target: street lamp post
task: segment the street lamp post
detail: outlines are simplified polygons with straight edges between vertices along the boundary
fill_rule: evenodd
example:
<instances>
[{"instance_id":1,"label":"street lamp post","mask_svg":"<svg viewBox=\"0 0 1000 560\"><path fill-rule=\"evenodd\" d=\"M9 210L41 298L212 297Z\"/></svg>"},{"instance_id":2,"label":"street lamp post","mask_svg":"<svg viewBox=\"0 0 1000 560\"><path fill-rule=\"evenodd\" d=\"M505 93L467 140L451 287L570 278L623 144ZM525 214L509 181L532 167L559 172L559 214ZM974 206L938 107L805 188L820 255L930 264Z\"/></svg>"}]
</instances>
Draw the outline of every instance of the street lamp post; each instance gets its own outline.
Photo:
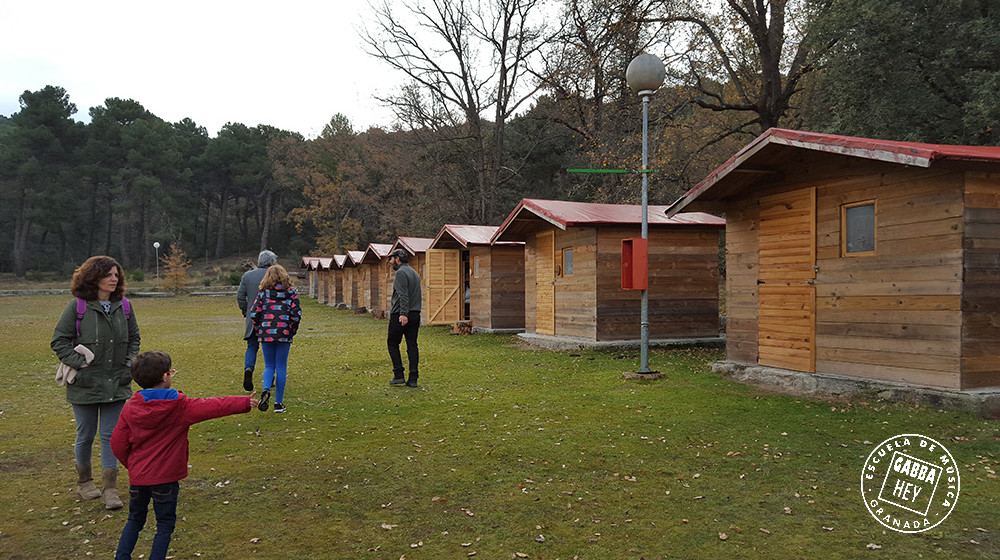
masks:
<instances>
[{"instance_id":1,"label":"street lamp post","mask_svg":"<svg viewBox=\"0 0 1000 560\"><path fill-rule=\"evenodd\" d=\"M637 92L643 102L642 133L642 161L641 178L642 190L641 194L642 212L641 239L648 239L648 150L647 146L648 130L648 106L651 97L664 82L665 68L660 58L650 54L640 54L631 61L626 70L626 80L630 88ZM640 327L641 345L639 374L648 374L655 373L649 369L649 331L648 308L648 289L644 287L641 291L641 310ZM647 283L648 287L648 266L647 268Z\"/></svg>"},{"instance_id":2,"label":"street lamp post","mask_svg":"<svg viewBox=\"0 0 1000 560\"><path fill-rule=\"evenodd\" d=\"M159 287L158 260L158 248L160 247L160 243L158 241L153 243L153 245L156 257L155 259L156 263L156 288L158 291Z\"/></svg>"}]
</instances>

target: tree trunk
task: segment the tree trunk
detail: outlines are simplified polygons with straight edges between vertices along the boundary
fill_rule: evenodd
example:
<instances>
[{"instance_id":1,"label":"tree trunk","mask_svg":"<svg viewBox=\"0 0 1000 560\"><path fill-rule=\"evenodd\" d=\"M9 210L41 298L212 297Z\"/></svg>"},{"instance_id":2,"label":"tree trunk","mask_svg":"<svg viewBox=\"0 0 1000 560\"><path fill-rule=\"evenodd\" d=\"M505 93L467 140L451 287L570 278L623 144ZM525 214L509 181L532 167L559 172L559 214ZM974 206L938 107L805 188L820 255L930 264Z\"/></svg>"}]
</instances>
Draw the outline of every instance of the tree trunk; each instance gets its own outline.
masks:
<instances>
[{"instance_id":1,"label":"tree trunk","mask_svg":"<svg viewBox=\"0 0 1000 560\"><path fill-rule=\"evenodd\" d=\"M226 217L229 197L224 194L220 195L220 211L219 224L216 247L215 256L216 259L220 259L223 257L224 249L224 243L226 227Z\"/></svg>"},{"instance_id":2,"label":"tree trunk","mask_svg":"<svg viewBox=\"0 0 1000 560\"><path fill-rule=\"evenodd\" d=\"M267 190L265 196L263 222L261 226L260 251L267 249L268 244L269 230L271 226L273 207L273 193L269 190Z\"/></svg>"},{"instance_id":3,"label":"tree trunk","mask_svg":"<svg viewBox=\"0 0 1000 560\"><path fill-rule=\"evenodd\" d=\"M26 274L26 256L27 242L30 231L31 221L21 211L16 217L15 223L14 240L12 252L14 271L15 275L19 278L24 278Z\"/></svg>"}]
</instances>

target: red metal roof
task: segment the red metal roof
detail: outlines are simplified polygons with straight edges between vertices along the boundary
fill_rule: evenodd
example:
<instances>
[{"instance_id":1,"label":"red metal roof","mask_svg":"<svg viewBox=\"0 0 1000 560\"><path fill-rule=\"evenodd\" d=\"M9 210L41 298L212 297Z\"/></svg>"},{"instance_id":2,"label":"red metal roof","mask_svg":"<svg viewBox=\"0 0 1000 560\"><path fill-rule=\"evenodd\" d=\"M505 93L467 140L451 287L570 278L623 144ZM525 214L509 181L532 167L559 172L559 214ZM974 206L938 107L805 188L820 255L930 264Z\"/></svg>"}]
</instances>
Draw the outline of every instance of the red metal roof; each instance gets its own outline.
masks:
<instances>
[{"instance_id":1,"label":"red metal roof","mask_svg":"<svg viewBox=\"0 0 1000 560\"><path fill-rule=\"evenodd\" d=\"M333 259L332 257L319 257L318 260L319 267L325 270L329 270L331 266Z\"/></svg>"},{"instance_id":2,"label":"red metal roof","mask_svg":"<svg viewBox=\"0 0 1000 560\"><path fill-rule=\"evenodd\" d=\"M771 146L810 150L926 168L938 161L956 161L1000 164L1000 147L986 146L961 146L882 140L775 128L771 128L741 150L670 206L665 214L669 216L678 212L695 199L703 196L735 171L744 167L748 171L760 173L760 169L753 168L748 164Z\"/></svg>"},{"instance_id":3,"label":"red metal roof","mask_svg":"<svg viewBox=\"0 0 1000 560\"><path fill-rule=\"evenodd\" d=\"M435 247L444 235L450 236L463 247L467 247L471 244L489 244L492 236L497 232L498 226L468 225L445 224L435 238L432 247Z\"/></svg>"},{"instance_id":4,"label":"red metal roof","mask_svg":"<svg viewBox=\"0 0 1000 560\"><path fill-rule=\"evenodd\" d=\"M361 263L363 256L364 258L365 251L347 251L350 263L354 266L356 266Z\"/></svg>"},{"instance_id":5,"label":"red metal roof","mask_svg":"<svg viewBox=\"0 0 1000 560\"><path fill-rule=\"evenodd\" d=\"M315 263L318 259L318 257L307 256L303 256L300 264L300 268L310 269L314 269Z\"/></svg>"},{"instance_id":6,"label":"red metal roof","mask_svg":"<svg viewBox=\"0 0 1000 560\"><path fill-rule=\"evenodd\" d=\"M493 243L501 240L506 232L517 221L541 219L563 230L571 226L628 225L640 225L642 221L642 205L626 205L591 203L531 199L523 199L499 228L493 238ZM720 227L725 225L725 219L710 214L698 212L687 213L670 218L664 214L668 206L658 205L647 205L647 223L651 226L678 225L713 226Z\"/></svg>"},{"instance_id":7,"label":"red metal roof","mask_svg":"<svg viewBox=\"0 0 1000 560\"><path fill-rule=\"evenodd\" d=\"M335 265L338 268L343 268L344 265L347 258L347 255L334 255L334 259Z\"/></svg>"},{"instance_id":8,"label":"red metal roof","mask_svg":"<svg viewBox=\"0 0 1000 560\"><path fill-rule=\"evenodd\" d=\"M400 236L392 247L393 249L401 247L407 251L412 255L419 253L424 253L429 248L430 248L435 239L431 238L408 237Z\"/></svg>"},{"instance_id":9,"label":"red metal roof","mask_svg":"<svg viewBox=\"0 0 1000 560\"><path fill-rule=\"evenodd\" d=\"M365 262L378 262L388 256L392 248L391 244L370 243L364 252L362 259Z\"/></svg>"}]
</instances>

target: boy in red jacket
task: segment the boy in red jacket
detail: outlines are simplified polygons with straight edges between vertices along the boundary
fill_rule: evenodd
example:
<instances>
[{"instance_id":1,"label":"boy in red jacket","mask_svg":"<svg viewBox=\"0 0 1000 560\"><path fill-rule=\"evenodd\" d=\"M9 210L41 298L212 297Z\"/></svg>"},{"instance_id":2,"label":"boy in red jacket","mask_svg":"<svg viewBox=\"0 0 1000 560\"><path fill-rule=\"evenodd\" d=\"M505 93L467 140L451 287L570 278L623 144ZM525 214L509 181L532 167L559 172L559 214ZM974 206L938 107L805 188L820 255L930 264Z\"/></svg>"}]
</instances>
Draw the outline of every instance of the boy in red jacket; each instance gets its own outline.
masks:
<instances>
[{"instance_id":1,"label":"boy in red jacket","mask_svg":"<svg viewBox=\"0 0 1000 560\"><path fill-rule=\"evenodd\" d=\"M179 481L187 476L189 449L187 436L190 425L206 420L249 411L258 405L255 395L206 398L189 398L171 387L175 370L171 369L171 357L161 350L140 353L131 362L131 376L142 389L126 402L111 437L113 453L128 471L130 482L129 516L121 536L115 559L126 560L130 558L146 519L151 499L157 523L150 560L165 559L175 525Z\"/></svg>"}]
</instances>

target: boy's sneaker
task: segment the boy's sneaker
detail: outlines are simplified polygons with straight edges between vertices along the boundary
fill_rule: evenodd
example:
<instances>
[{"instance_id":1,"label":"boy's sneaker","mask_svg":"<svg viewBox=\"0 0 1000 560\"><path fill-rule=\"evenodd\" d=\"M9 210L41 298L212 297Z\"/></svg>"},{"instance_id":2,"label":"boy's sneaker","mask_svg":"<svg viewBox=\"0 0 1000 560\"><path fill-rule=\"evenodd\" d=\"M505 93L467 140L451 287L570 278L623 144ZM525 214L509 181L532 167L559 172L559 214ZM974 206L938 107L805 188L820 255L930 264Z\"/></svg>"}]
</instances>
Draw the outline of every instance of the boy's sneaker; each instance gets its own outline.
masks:
<instances>
[{"instance_id":1,"label":"boy's sneaker","mask_svg":"<svg viewBox=\"0 0 1000 560\"><path fill-rule=\"evenodd\" d=\"M258 409L261 411L267 411L270 397L270 391L266 389L262 393L259 402Z\"/></svg>"},{"instance_id":2,"label":"boy's sneaker","mask_svg":"<svg viewBox=\"0 0 1000 560\"><path fill-rule=\"evenodd\" d=\"M253 374L253 368L246 368L244 372L243 387L247 392L253 392L253 382L252 378Z\"/></svg>"},{"instance_id":3,"label":"boy's sneaker","mask_svg":"<svg viewBox=\"0 0 1000 560\"><path fill-rule=\"evenodd\" d=\"M281 403L275 403L274 408L274 413L284 413L286 410L285 406Z\"/></svg>"}]
</instances>

